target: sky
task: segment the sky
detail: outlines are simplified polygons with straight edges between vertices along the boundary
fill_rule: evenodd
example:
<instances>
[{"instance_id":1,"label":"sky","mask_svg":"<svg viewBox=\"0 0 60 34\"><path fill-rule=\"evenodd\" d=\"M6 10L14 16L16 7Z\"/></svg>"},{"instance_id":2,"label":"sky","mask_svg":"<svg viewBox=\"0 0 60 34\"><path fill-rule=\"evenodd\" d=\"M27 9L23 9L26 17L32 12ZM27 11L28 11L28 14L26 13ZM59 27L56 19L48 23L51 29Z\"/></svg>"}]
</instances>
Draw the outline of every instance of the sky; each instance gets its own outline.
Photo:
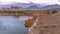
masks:
<instances>
[{"instance_id":1,"label":"sky","mask_svg":"<svg viewBox=\"0 0 60 34\"><path fill-rule=\"evenodd\" d=\"M60 4L60 1L58 0L0 0L0 3L4 3L2 4L6 3L7 5L7 1L9 4L9 2L13 2L13 3L17 2L24 3L32 3L30 2L35 3L42 4L40 3L52 4Z\"/></svg>"}]
</instances>

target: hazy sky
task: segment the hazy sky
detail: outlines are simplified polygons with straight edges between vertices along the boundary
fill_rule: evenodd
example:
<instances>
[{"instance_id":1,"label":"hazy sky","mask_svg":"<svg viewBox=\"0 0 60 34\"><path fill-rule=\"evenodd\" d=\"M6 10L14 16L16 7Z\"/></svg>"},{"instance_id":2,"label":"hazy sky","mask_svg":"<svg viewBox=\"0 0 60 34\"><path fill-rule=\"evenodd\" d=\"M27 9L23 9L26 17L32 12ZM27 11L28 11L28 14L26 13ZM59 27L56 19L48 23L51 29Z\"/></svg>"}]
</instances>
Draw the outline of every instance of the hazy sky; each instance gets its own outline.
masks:
<instances>
[{"instance_id":1,"label":"hazy sky","mask_svg":"<svg viewBox=\"0 0 60 34\"><path fill-rule=\"evenodd\" d=\"M15 2L26 3L31 3L29 2L38 3L44 3L55 4L60 4L59 0L0 0L0 2Z\"/></svg>"}]
</instances>

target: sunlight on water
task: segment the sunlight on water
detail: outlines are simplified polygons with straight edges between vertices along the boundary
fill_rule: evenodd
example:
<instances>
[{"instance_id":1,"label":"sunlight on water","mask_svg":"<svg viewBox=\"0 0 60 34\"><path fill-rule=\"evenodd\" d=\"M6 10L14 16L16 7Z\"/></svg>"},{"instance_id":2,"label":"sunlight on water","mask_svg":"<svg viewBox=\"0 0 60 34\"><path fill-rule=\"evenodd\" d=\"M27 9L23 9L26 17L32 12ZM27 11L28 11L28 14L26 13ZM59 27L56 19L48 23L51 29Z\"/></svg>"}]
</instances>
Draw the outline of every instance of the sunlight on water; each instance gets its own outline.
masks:
<instances>
[{"instance_id":1,"label":"sunlight on water","mask_svg":"<svg viewBox=\"0 0 60 34\"><path fill-rule=\"evenodd\" d=\"M28 16L20 16L19 20L21 21L31 19L34 17Z\"/></svg>"}]
</instances>

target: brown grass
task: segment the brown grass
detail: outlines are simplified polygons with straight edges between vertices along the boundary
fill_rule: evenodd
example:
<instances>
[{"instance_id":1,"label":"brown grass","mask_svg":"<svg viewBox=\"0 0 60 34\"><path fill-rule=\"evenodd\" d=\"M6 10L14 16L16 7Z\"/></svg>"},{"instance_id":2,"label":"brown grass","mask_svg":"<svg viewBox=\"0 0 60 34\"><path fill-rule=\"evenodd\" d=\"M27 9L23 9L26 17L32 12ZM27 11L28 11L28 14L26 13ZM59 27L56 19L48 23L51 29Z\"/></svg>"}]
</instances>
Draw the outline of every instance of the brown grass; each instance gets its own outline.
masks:
<instances>
[{"instance_id":1,"label":"brown grass","mask_svg":"<svg viewBox=\"0 0 60 34\"><path fill-rule=\"evenodd\" d=\"M31 27L36 19L36 16L31 19L25 21L25 26L27 27Z\"/></svg>"}]
</instances>

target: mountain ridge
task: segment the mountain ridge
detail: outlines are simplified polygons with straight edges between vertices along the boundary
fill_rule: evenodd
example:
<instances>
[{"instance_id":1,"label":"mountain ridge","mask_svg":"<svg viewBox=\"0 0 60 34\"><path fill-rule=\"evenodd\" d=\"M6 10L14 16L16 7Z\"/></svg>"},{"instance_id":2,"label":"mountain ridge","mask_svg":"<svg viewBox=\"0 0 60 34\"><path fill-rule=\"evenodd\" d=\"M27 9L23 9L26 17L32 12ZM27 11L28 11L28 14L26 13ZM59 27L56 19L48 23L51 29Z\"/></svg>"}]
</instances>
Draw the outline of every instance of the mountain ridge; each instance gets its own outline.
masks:
<instances>
[{"instance_id":1,"label":"mountain ridge","mask_svg":"<svg viewBox=\"0 0 60 34\"><path fill-rule=\"evenodd\" d=\"M60 5L56 4L48 5L43 6L45 5L42 6L41 4L31 3L16 3L12 4L5 4L7 5L3 4L5 5L1 4L0 5L0 9L5 8L6 9L7 8L11 8L11 6L16 7L16 6L20 8L18 9L26 9L37 10L46 10L54 8L60 8Z\"/></svg>"}]
</instances>

